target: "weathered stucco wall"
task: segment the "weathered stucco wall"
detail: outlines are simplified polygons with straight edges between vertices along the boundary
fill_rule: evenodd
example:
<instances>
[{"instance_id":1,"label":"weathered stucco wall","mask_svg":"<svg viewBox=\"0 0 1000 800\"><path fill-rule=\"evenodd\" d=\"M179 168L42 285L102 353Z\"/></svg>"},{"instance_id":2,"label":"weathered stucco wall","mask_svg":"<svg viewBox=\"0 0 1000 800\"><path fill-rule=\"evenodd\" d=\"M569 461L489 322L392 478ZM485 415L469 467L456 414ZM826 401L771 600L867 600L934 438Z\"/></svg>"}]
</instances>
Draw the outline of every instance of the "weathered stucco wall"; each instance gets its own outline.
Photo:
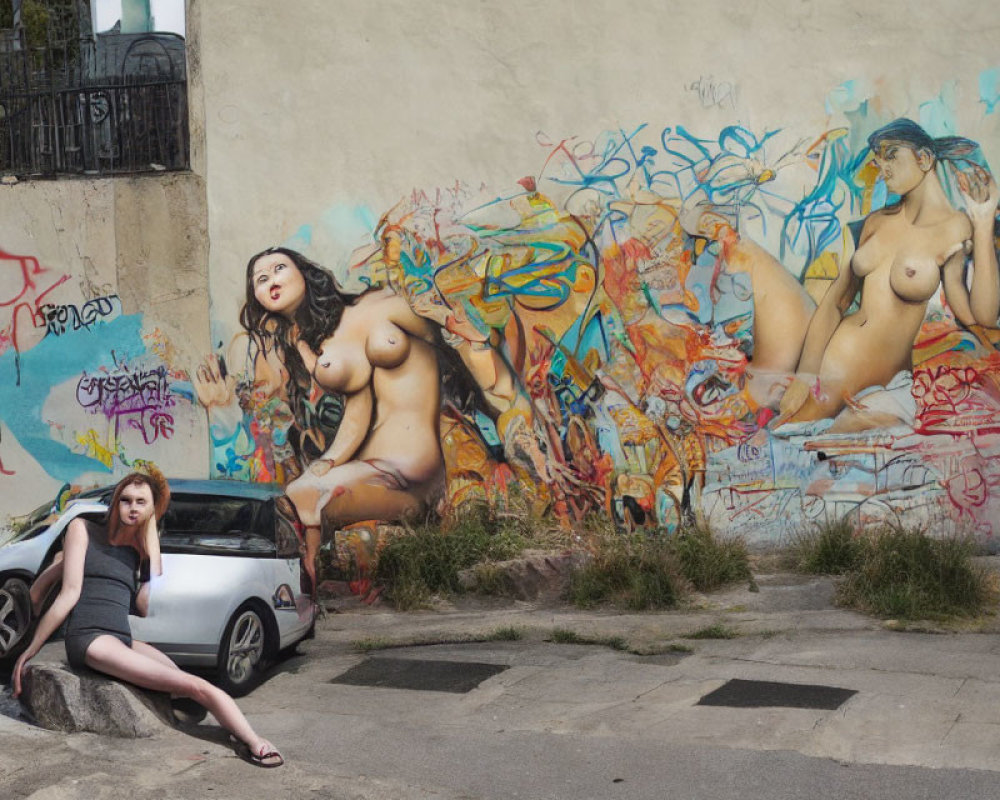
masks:
<instances>
[{"instance_id":1,"label":"weathered stucco wall","mask_svg":"<svg viewBox=\"0 0 1000 800\"><path fill-rule=\"evenodd\" d=\"M257 371L243 372L243 429L222 425L212 468L222 475L281 477L290 437L324 410L315 404L292 420L279 393L261 392L261 352L282 355L262 323L263 352L236 338L249 256L281 243L330 268L349 289L387 285L420 315L446 327L445 337L487 394L485 415L462 407L440 425L449 500L504 494L513 482L536 487L567 521L600 509L627 524L672 526L686 514L769 543L806 523L831 517L941 519L991 538L997 501L995 336L957 322L939 284L919 301L911 351L915 372L860 378L885 360L871 339L851 356L849 389L837 390L855 411L861 392L892 383L881 399L907 408L871 417L855 432L833 403L811 427L776 427L782 390L794 376L794 361L761 392L757 269L722 242L686 231L677 219L700 198L722 207L721 217L777 258L798 297L820 298L840 270L847 224L891 202L864 140L895 117L910 117L936 136L958 133L981 144L972 160L1000 164L996 9L991 2L969 2L946 12L934 4L843 2L654 3L650 2L301 2L284 6L242 1L190 4L202 38L213 335L232 372L257 351ZM335 527L353 519L337 499L352 479L336 470L290 492L301 511L319 504ZM950 167L940 161L949 213L965 210L954 181L972 162ZM836 391L816 382L815 403ZM322 400L324 386L312 384L309 401ZM393 406L382 395L378 425ZM371 457L371 441L353 457Z\"/></svg>"},{"instance_id":2,"label":"weathered stucco wall","mask_svg":"<svg viewBox=\"0 0 1000 800\"><path fill-rule=\"evenodd\" d=\"M24 182L0 186L0 261L3 285L0 297L0 467L0 516L23 514L55 496L61 485L104 483L143 460L154 460L175 475L204 476L207 445L203 411L192 400L187 368L209 345L208 328L206 208L203 180L192 174L166 174L140 178Z\"/></svg>"},{"instance_id":3,"label":"weathered stucco wall","mask_svg":"<svg viewBox=\"0 0 1000 800\"><path fill-rule=\"evenodd\" d=\"M345 258L354 243L344 241L332 218L360 206L379 216L414 188L432 191L459 181L477 187L483 182L498 191L539 170L547 153L544 143L574 136L589 140L608 130L682 125L698 136L714 138L725 125L738 123L759 134L781 128L788 137L812 137L844 117L828 106L828 96L847 81L876 89L885 113L916 115L919 105L942 96L967 134L996 150L995 136L982 135L978 75L995 65L996 13L989 2L968 2L946 13L933 4L806 1L724 2L491 2L376 0L372 2L301 0L275 11L268 1L195 3L205 43L201 56L204 73L214 300L222 317L224 294L242 295L238 266L263 246L290 239L302 225L313 224L311 245L324 264Z\"/></svg>"},{"instance_id":4,"label":"weathered stucco wall","mask_svg":"<svg viewBox=\"0 0 1000 800\"><path fill-rule=\"evenodd\" d=\"M820 298L843 269L847 227L892 200L866 146L866 136L896 117L910 117L934 136L958 134L981 144L968 163L941 164L942 218L968 210L956 183L976 163L1000 164L998 16L988 0L945 11L933 4L804 1L668 3L299 0L276 7L266 0L188 0L192 175L0 187L0 250L37 259L61 303L81 303L108 294L121 298L120 319L140 319L132 338L142 369L167 368L170 431L122 425L109 407L98 417L78 404L80 377L118 365L110 340L73 374L47 375L33 394L5 394L35 425L30 443L4 419L0 452L9 486L29 485L34 497L93 469L92 460L125 443L113 466L149 456L175 472L287 481L333 442L341 408L361 383L321 374L288 393L295 330L277 336L280 313L257 321L255 341L240 334L247 260L265 247L284 245L327 267L351 291L383 285L385 300L404 299L418 321L370 308L363 319L404 325L446 353L402 390L375 383L375 429L388 431L443 382L447 411L436 419L419 475L407 471L418 435L406 428L383 453L372 436L290 491L304 517L322 511L332 526L434 503L443 476L445 506L483 495L501 499L518 483L572 523L593 510L613 515L623 524L670 527L689 517L769 543L807 522L841 516L939 519L992 538L999 481L995 325L964 325L936 283L908 308L919 316L902 343L914 370L877 375L886 349L868 342L851 353L850 385L834 391L822 370L807 375L816 403L833 394L856 411L863 392L890 383L876 424L830 432L842 409L826 409L811 428L778 427L779 405L797 365L773 370L761 391L762 323ZM758 261L741 259L740 242L757 243L774 256L794 299L764 314ZM50 334L37 346L76 355L89 335L112 336L112 328L93 326L73 340ZM739 234L704 229L690 212L700 199ZM485 401L476 410L455 386L463 377L477 382ZM210 359L197 374L194 356L224 356L226 374ZM921 255L944 263L947 248L936 243ZM209 405L210 447L196 394ZM328 323L335 301L322 302L316 320Z\"/></svg>"}]
</instances>

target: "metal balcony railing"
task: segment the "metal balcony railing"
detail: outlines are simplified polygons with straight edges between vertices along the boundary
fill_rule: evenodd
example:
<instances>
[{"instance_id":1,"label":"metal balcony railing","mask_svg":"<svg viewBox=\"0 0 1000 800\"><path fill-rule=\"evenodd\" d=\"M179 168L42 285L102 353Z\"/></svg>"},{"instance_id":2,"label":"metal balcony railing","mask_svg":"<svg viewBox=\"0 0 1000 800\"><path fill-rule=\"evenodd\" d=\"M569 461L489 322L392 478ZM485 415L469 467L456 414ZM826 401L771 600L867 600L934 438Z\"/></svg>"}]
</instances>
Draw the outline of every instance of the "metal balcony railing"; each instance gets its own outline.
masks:
<instances>
[{"instance_id":1,"label":"metal balcony railing","mask_svg":"<svg viewBox=\"0 0 1000 800\"><path fill-rule=\"evenodd\" d=\"M172 34L104 34L81 36L72 32L61 38L50 31L45 46L29 46L23 31L0 31L0 174L28 177L53 177L61 175L110 175L189 168L187 94L183 38Z\"/></svg>"}]
</instances>

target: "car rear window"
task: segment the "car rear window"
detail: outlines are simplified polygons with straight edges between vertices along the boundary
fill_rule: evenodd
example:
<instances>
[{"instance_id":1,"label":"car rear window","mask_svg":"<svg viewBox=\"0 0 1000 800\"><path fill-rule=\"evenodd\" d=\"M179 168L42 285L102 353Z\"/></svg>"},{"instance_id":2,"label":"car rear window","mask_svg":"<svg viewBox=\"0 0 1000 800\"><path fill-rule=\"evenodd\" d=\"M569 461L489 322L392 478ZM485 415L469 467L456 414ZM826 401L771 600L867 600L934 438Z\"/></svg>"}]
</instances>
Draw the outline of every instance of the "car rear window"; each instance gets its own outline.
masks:
<instances>
[{"instance_id":1,"label":"car rear window","mask_svg":"<svg viewBox=\"0 0 1000 800\"><path fill-rule=\"evenodd\" d=\"M176 552L237 555L273 555L275 551L273 519L263 511L264 503L257 500L216 496L174 494L161 525L161 548L163 552Z\"/></svg>"}]
</instances>

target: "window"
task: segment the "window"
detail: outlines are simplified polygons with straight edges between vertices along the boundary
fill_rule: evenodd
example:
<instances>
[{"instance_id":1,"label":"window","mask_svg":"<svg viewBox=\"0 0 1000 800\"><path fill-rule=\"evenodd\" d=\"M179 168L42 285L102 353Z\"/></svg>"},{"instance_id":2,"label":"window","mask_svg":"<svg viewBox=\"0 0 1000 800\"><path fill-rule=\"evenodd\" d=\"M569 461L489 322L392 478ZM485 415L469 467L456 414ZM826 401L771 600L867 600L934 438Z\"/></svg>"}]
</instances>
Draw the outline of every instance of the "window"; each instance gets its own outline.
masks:
<instances>
[{"instance_id":1,"label":"window","mask_svg":"<svg viewBox=\"0 0 1000 800\"><path fill-rule=\"evenodd\" d=\"M194 495L174 494L162 522L161 548L164 553L184 553L245 556L273 557L275 553L274 513L269 511L268 504L253 500L212 495Z\"/></svg>"},{"instance_id":2,"label":"window","mask_svg":"<svg viewBox=\"0 0 1000 800\"><path fill-rule=\"evenodd\" d=\"M103 175L185 169L189 166L189 148L184 37L172 32L122 33L120 23L107 32L93 33L89 0L0 0L0 173L22 176Z\"/></svg>"},{"instance_id":3,"label":"window","mask_svg":"<svg viewBox=\"0 0 1000 800\"><path fill-rule=\"evenodd\" d=\"M276 535L277 556L280 558L293 559L300 557L300 543L293 524L280 514L277 515Z\"/></svg>"}]
</instances>

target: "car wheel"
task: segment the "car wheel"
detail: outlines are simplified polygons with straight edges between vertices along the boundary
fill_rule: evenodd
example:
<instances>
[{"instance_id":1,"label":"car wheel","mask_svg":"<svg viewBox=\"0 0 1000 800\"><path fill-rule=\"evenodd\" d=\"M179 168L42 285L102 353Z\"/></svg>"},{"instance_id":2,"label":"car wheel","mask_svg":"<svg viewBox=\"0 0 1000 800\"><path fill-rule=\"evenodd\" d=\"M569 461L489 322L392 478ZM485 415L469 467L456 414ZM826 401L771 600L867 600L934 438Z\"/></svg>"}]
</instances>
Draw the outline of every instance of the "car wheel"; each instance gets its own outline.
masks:
<instances>
[{"instance_id":1,"label":"car wheel","mask_svg":"<svg viewBox=\"0 0 1000 800\"><path fill-rule=\"evenodd\" d=\"M236 610L227 624L220 644L217 671L218 684L231 695L240 696L250 691L260 680L267 666L268 657L272 650L268 626L263 612L254 603L246 602Z\"/></svg>"},{"instance_id":2,"label":"car wheel","mask_svg":"<svg viewBox=\"0 0 1000 800\"><path fill-rule=\"evenodd\" d=\"M8 660L14 658L26 642L27 635L31 626L30 601L29 586L25 580L15 577L8 577L0 586L0 659Z\"/></svg>"}]
</instances>

